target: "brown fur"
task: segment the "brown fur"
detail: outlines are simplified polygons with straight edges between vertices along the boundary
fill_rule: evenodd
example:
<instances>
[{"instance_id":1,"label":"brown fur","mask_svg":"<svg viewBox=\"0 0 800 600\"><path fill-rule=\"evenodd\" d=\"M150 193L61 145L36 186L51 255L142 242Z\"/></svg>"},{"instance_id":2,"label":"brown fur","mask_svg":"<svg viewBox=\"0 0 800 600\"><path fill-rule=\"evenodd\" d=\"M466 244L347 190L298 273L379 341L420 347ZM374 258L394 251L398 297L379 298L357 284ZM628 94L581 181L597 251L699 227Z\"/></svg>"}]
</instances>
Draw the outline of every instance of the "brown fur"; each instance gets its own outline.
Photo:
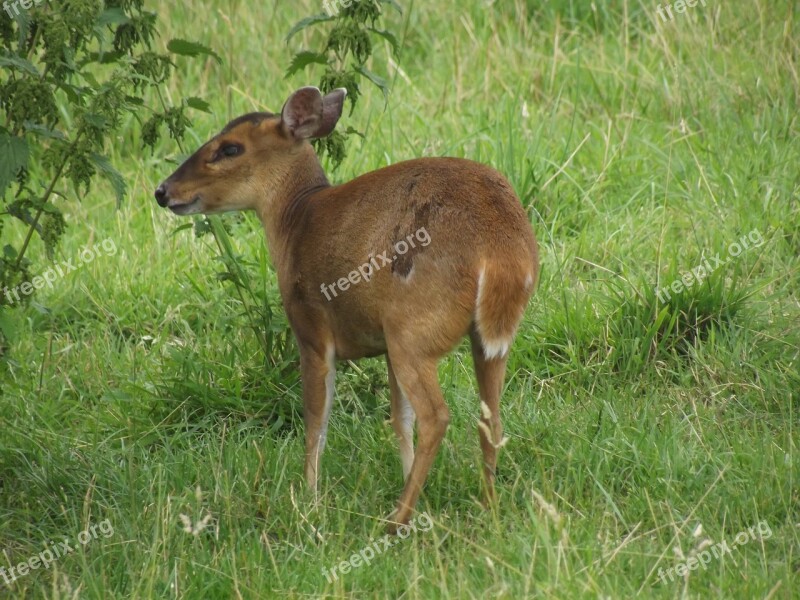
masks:
<instances>
[{"instance_id":1,"label":"brown fur","mask_svg":"<svg viewBox=\"0 0 800 600\"><path fill-rule=\"evenodd\" d=\"M344 94L338 91L323 98L315 88L303 88L290 98L280 116L259 112L233 120L221 133L203 146L158 188L157 199L178 214L253 209L264 225L286 312L300 348L306 425L306 478L315 490L330 405L331 361L386 354L391 385L393 424L400 440L406 484L393 519L397 523L407 523L450 418L437 382L436 367L438 360L470 333L484 414L480 423L488 493L492 496L497 447L503 437L498 410L508 349L538 276L537 244L524 210L505 178L489 167L463 159L433 158L411 160L373 171L339 186L330 186L307 138L328 134L340 116ZM424 248L416 238L414 247L374 272L368 282L363 280L327 299L320 287L340 280L379 253L395 256L393 246L424 228L430 240ZM418 451L413 458L411 431L414 415L418 422ZM238 156L220 158L223 148L233 144L243 148Z\"/></svg>"}]
</instances>

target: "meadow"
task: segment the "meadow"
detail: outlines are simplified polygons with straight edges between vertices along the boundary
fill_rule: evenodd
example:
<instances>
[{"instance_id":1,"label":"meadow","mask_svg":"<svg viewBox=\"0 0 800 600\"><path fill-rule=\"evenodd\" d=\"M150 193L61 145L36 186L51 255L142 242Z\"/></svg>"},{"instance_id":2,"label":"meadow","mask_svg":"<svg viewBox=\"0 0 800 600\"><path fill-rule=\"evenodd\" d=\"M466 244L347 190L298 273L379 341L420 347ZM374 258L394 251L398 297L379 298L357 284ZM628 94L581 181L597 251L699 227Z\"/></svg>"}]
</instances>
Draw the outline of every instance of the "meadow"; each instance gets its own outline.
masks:
<instances>
[{"instance_id":1,"label":"meadow","mask_svg":"<svg viewBox=\"0 0 800 600\"><path fill-rule=\"evenodd\" d=\"M177 71L162 92L169 99L189 94L206 98L214 113L197 113L183 149L165 140L153 152L141 150L139 124L133 117L108 152L130 188L119 209L109 188L100 184L82 199L66 187L57 201L69 225L55 260L78 265L14 313L18 335L0 367L0 598L793 598L800 587L800 434L800 14L793 0L708 0L664 20L652 1L464 0L456 4L400 0L402 14L387 6L381 24L401 41L399 56L378 42L369 67L391 83L389 99L365 80L359 104L339 122L365 134L349 138L347 158L329 177L334 183L413 157L455 155L490 164L508 176L526 209L541 246L542 276L512 350L501 412L509 441L500 453L497 508L481 506L479 405L467 343L440 363L439 378L453 418L419 504L414 532L384 542L385 519L402 487L401 464L389 418L387 372L382 358L340 364L317 505L302 482L303 430L297 360L260 224L254 215L224 217L235 253L248 272L264 328L252 328L251 306L218 273L224 270L218 246L154 203L153 191L179 159L220 130L229 119L254 110L277 111L294 88L319 82L315 69L284 78L292 53L318 42L313 28L284 41L295 22L323 10L320 2L169 1L156 5L161 36L191 38L216 50L223 62L176 59ZM51 266L40 247L31 248L38 273ZM30 559L47 551L54 557L34 569ZM22 228L2 230L6 240L24 236ZM3 580L23 562L31 572ZM81 261L82 251L95 245L93 260Z\"/></svg>"}]
</instances>

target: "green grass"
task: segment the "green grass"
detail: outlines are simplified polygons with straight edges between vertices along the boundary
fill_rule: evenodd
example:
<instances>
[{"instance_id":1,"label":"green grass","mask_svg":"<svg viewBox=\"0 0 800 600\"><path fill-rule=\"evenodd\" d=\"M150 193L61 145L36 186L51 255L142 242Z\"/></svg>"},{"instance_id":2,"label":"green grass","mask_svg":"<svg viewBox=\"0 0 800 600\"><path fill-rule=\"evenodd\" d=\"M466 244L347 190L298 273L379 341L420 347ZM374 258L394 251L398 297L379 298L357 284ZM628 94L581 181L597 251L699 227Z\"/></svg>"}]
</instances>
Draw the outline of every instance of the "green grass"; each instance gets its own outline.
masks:
<instances>
[{"instance_id":1,"label":"green grass","mask_svg":"<svg viewBox=\"0 0 800 600\"><path fill-rule=\"evenodd\" d=\"M383 535L383 523L402 487L400 463L388 417L388 386L382 360L341 366L321 484L322 502L313 506L302 484L303 430L294 346L269 362L236 294L215 276L220 269L213 239L174 229L185 222L157 208L151 193L180 149L165 141L153 155L140 151L135 120L111 151L132 192L120 210L102 185L80 202L70 193L58 201L70 224L58 259L76 258L83 247L111 237L118 249L65 276L17 313L17 338L4 368L0 410L0 568L15 564L108 518L113 531L7 586L0 579L0 598L249 598L300 597L403 598L644 597L791 598L800 587L800 499L797 468L800 415L800 156L798 11L791 0L710 1L661 24L653 2L466 0L458 3L403 2L404 16L389 11L385 25L402 36L403 52L395 68L381 45L370 68L394 82L389 104L368 85L356 111L340 122L366 132L366 140L354 139L335 181L416 156L454 154L489 163L507 174L526 206L542 248L542 278L513 349L502 410L509 442L501 454L498 510L481 508L476 390L466 345L441 363L440 378L453 418L419 506L435 523L332 582L322 574ZM195 147L243 111L279 108L289 93L317 76L282 78L293 50L314 46L311 32L282 42L292 23L321 9L317 2L245 3L232 0L159 4L162 38L187 37L214 47L225 63L181 61L166 96L201 95L216 113L198 116L186 146ZM256 292L273 310L269 335L283 341L287 328L259 224L250 216L231 225L235 250L251 266ZM661 304L654 293L754 229L765 241L730 261L706 279ZM703 550L763 522L770 531L672 582L657 578ZM182 514L194 524L211 515L202 532L186 533ZM40 273L48 265L39 246L32 251Z\"/></svg>"}]
</instances>

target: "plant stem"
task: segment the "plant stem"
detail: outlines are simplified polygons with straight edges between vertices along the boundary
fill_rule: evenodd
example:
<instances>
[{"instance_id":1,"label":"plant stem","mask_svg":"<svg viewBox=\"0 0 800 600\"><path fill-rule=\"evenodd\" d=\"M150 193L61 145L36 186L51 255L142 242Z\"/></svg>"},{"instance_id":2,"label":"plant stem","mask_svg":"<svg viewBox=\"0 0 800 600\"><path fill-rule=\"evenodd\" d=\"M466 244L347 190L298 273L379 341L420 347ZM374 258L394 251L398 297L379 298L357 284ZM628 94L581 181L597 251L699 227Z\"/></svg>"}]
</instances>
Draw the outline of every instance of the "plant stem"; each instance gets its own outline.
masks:
<instances>
[{"instance_id":1,"label":"plant stem","mask_svg":"<svg viewBox=\"0 0 800 600\"><path fill-rule=\"evenodd\" d=\"M16 261L14 270L18 270L23 259L39 220L44 211L44 207L58 182L73 150L76 146L78 141L83 133L81 128L65 154L65 158L59 166L42 199L41 204L30 226Z\"/></svg>"}]
</instances>

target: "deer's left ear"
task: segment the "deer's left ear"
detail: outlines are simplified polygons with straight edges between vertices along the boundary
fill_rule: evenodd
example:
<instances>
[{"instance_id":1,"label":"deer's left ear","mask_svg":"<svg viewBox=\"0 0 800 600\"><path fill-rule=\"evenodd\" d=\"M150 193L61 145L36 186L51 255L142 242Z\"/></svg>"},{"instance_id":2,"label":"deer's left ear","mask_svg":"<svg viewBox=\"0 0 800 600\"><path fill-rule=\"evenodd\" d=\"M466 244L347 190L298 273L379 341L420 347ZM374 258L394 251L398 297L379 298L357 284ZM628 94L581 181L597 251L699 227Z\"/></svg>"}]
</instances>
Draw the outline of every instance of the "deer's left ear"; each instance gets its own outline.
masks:
<instances>
[{"instance_id":1,"label":"deer's left ear","mask_svg":"<svg viewBox=\"0 0 800 600\"><path fill-rule=\"evenodd\" d=\"M298 141L313 138L324 137L332 131L341 115L346 94L346 90L342 88L335 90L323 98L319 90L315 87L304 87L293 93L284 105L281 114L282 127L285 133Z\"/></svg>"},{"instance_id":2,"label":"deer's left ear","mask_svg":"<svg viewBox=\"0 0 800 600\"><path fill-rule=\"evenodd\" d=\"M344 88L338 88L323 97L323 117L319 128L313 137L324 137L330 134L334 129L343 111L343 105L348 91Z\"/></svg>"}]
</instances>

